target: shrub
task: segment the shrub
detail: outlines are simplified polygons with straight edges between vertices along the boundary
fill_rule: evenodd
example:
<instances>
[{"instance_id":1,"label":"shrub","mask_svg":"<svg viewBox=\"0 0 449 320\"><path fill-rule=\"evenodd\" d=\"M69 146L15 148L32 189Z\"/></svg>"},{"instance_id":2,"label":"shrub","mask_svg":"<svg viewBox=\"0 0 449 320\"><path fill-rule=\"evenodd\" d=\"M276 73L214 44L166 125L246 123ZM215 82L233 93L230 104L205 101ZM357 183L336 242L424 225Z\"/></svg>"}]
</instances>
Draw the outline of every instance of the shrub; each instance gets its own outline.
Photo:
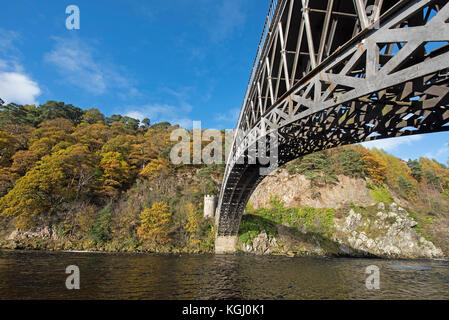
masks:
<instances>
[{"instance_id":1,"label":"shrub","mask_svg":"<svg viewBox=\"0 0 449 320\"><path fill-rule=\"evenodd\" d=\"M341 148L337 156L337 161L341 167L341 173L344 175L357 178L364 178L364 164L361 153L357 152L352 148Z\"/></svg>"},{"instance_id":2,"label":"shrub","mask_svg":"<svg viewBox=\"0 0 449 320\"><path fill-rule=\"evenodd\" d=\"M271 238L275 237L276 233L276 223L266 218L260 216L252 215L244 215L241 222L239 232L239 238L241 243L250 244L253 239L264 230L266 232L268 237Z\"/></svg>"},{"instance_id":3,"label":"shrub","mask_svg":"<svg viewBox=\"0 0 449 320\"><path fill-rule=\"evenodd\" d=\"M398 180L398 184L400 192L403 197L414 197L414 195L416 191L413 184L407 179L402 176L400 176Z\"/></svg>"},{"instance_id":4,"label":"shrub","mask_svg":"<svg viewBox=\"0 0 449 320\"><path fill-rule=\"evenodd\" d=\"M287 166L287 170L291 173L295 173L302 174L306 176L306 178L310 180L311 186L316 186L324 184L330 184L338 182L335 172L330 159L325 152L317 152L303 157L301 160L293 162Z\"/></svg>"},{"instance_id":5,"label":"shrub","mask_svg":"<svg viewBox=\"0 0 449 320\"><path fill-rule=\"evenodd\" d=\"M371 184L367 184L367 186L370 190L370 194L373 199L378 202L382 202L386 204L390 204L393 203L393 199L391 195L389 190L383 185L380 186Z\"/></svg>"},{"instance_id":6,"label":"shrub","mask_svg":"<svg viewBox=\"0 0 449 320\"><path fill-rule=\"evenodd\" d=\"M102 244L110 240L111 236L110 226L112 218L112 209L108 206L104 208L104 209L100 211L96 219L90 228L89 232L95 243Z\"/></svg>"},{"instance_id":7,"label":"shrub","mask_svg":"<svg viewBox=\"0 0 449 320\"><path fill-rule=\"evenodd\" d=\"M411 174L417 181L421 181L421 180L423 176L423 171L419 161L415 160L409 160L407 163L408 166L411 170Z\"/></svg>"},{"instance_id":8,"label":"shrub","mask_svg":"<svg viewBox=\"0 0 449 320\"><path fill-rule=\"evenodd\" d=\"M441 190L442 189L441 186L440 178L432 171L428 169L425 171L426 179L427 184L431 186L437 190Z\"/></svg>"}]
</instances>

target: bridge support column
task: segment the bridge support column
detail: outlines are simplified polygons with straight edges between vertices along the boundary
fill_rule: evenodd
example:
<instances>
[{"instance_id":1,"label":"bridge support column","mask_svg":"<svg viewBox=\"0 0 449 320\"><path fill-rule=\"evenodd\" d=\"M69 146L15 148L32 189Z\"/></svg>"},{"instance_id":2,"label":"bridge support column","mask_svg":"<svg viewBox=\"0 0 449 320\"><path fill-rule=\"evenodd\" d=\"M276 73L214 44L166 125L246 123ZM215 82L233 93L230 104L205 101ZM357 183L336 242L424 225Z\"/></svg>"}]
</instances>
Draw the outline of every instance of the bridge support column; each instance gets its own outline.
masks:
<instances>
[{"instance_id":1,"label":"bridge support column","mask_svg":"<svg viewBox=\"0 0 449 320\"><path fill-rule=\"evenodd\" d=\"M218 254L234 253L236 250L236 246L238 238L238 236L217 236L215 240L215 253Z\"/></svg>"}]
</instances>

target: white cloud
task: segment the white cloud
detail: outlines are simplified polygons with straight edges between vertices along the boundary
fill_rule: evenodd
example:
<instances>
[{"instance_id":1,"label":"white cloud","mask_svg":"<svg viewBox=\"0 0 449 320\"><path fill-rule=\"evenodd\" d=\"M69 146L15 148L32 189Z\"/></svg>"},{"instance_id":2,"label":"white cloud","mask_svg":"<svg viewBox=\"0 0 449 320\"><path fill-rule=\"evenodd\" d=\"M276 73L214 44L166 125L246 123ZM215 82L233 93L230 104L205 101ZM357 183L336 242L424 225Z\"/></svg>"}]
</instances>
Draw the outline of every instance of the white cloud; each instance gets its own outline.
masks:
<instances>
[{"instance_id":1,"label":"white cloud","mask_svg":"<svg viewBox=\"0 0 449 320\"><path fill-rule=\"evenodd\" d=\"M0 97L5 103L32 104L37 104L36 98L40 95L41 91L38 84L30 78L30 76L26 74L24 68L20 62L21 53L15 45L15 44L19 39L19 34L15 32L2 29L0 29L0 53L2 57L0 60Z\"/></svg>"},{"instance_id":2,"label":"white cloud","mask_svg":"<svg viewBox=\"0 0 449 320\"><path fill-rule=\"evenodd\" d=\"M14 102L20 104L37 104L36 97L40 95L41 91L37 83L33 81L27 76L23 74L12 72L0 72L0 97L6 102Z\"/></svg>"},{"instance_id":3,"label":"white cloud","mask_svg":"<svg viewBox=\"0 0 449 320\"><path fill-rule=\"evenodd\" d=\"M412 135L414 136L409 136L390 138L371 141L361 143L364 147L369 148L373 148L382 149L387 152L392 151L399 147L401 145L412 145L414 141L418 141L422 139L422 136L416 135Z\"/></svg>"},{"instance_id":4,"label":"white cloud","mask_svg":"<svg viewBox=\"0 0 449 320\"><path fill-rule=\"evenodd\" d=\"M67 84L75 86L94 94L99 95L104 94L110 89L120 89L126 93L116 92L123 97L129 94L134 95L138 94L137 89L132 86L132 82L129 78L122 76L124 72L123 68L109 64L96 58L96 52L94 48L81 40L77 38L61 38L55 37L56 44L51 51L45 54L44 61L56 67L59 73Z\"/></svg>"},{"instance_id":5,"label":"white cloud","mask_svg":"<svg viewBox=\"0 0 449 320\"><path fill-rule=\"evenodd\" d=\"M131 111L127 113L126 112L126 116L136 119L137 119L141 121L147 117L141 112L137 111Z\"/></svg>"}]
</instances>

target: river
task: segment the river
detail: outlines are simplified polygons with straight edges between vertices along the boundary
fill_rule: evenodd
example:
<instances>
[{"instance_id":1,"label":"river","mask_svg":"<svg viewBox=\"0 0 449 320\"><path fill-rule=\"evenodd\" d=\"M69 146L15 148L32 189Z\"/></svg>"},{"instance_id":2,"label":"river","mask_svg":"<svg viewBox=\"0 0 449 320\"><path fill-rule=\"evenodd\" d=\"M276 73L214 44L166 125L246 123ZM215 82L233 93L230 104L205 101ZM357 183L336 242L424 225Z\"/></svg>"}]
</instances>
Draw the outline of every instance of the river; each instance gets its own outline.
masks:
<instances>
[{"instance_id":1,"label":"river","mask_svg":"<svg viewBox=\"0 0 449 320\"><path fill-rule=\"evenodd\" d=\"M400 260L334 258L293 258L277 256L254 256L236 255L224 256L202 255L172 255L126 254L51 252L31 251L2 251L0 255L0 299L290 299L449 299L449 261L422 260L418 261ZM68 265L77 265L80 271L80 290L68 290L64 284L68 275L65 271ZM379 277L380 289L368 290L365 284L368 275L365 268L373 264L379 268Z\"/></svg>"}]
</instances>

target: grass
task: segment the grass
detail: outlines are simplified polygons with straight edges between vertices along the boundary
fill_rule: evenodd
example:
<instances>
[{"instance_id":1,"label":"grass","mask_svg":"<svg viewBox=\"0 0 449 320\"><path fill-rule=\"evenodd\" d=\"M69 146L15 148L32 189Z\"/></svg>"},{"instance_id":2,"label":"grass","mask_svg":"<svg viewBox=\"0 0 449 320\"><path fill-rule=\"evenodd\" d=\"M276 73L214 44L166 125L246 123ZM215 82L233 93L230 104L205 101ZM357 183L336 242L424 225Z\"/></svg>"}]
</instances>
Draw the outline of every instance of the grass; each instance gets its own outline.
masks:
<instances>
[{"instance_id":1,"label":"grass","mask_svg":"<svg viewBox=\"0 0 449 320\"><path fill-rule=\"evenodd\" d=\"M269 208L255 209L249 206L247 208L247 213L243 218L240 227L240 241L246 244L250 244L253 239L260 233L265 230L270 238L276 236L276 225L281 224L295 229L304 233L312 233L321 235L325 238L330 237L334 229L335 210L331 209L318 209L310 207L285 207L280 198L276 196L271 198Z\"/></svg>"},{"instance_id":2,"label":"grass","mask_svg":"<svg viewBox=\"0 0 449 320\"><path fill-rule=\"evenodd\" d=\"M239 233L239 239L241 243L247 244L251 244L252 240L258 236L261 232L265 231L270 239L276 236L276 223L273 221L257 215L248 214L243 216L240 226Z\"/></svg>"},{"instance_id":3,"label":"grass","mask_svg":"<svg viewBox=\"0 0 449 320\"><path fill-rule=\"evenodd\" d=\"M381 202L386 204L390 204L394 202L390 192L384 185L380 186L370 184L366 186L370 189L369 190L370 194L373 199L378 202Z\"/></svg>"}]
</instances>

